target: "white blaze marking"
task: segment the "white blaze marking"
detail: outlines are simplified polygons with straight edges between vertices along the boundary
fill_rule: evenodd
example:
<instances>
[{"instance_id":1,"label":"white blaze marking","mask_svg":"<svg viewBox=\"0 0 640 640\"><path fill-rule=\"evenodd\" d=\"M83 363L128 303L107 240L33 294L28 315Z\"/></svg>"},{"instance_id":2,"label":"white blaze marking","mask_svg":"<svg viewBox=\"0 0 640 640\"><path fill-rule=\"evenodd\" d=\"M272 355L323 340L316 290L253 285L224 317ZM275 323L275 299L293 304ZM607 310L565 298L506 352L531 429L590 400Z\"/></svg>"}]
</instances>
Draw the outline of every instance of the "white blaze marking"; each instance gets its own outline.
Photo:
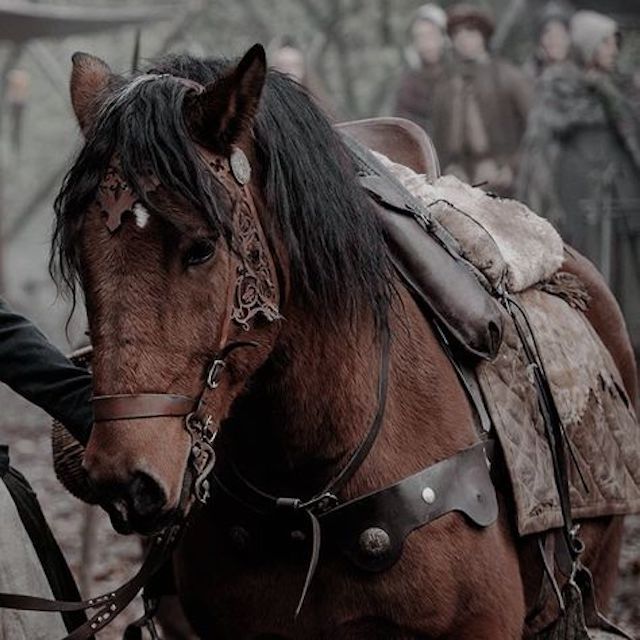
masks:
<instances>
[{"instance_id":1,"label":"white blaze marking","mask_svg":"<svg viewBox=\"0 0 640 640\"><path fill-rule=\"evenodd\" d=\"M150 215L146 208L140 203L136 203L134 206L133 211L136 221L136 224L139 228L144 229L149 221Z\"/></svg>"}]
</instances>

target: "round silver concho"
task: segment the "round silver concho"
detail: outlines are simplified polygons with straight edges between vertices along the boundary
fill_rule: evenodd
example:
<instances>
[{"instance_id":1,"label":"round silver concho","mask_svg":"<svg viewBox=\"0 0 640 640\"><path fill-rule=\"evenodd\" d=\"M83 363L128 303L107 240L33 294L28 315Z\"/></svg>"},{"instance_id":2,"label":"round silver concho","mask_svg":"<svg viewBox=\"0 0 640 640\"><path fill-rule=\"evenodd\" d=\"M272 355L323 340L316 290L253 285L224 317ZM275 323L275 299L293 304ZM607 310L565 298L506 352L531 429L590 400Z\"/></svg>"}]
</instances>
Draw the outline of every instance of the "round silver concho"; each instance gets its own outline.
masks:
<instances>
[{"instance_id":1,"label":"round silver concho","mask_svg":"<svg viewBox=\"0 0 640 640\"><path fill-rule=\"evenodd\" d=\"M372 527L363 531L359 538L359 545L362 552L372 557L378 557L387 553L391 546L391 540L389 534L383 529L376 527Z\"/></svg>"},{"instance_id":2,"label":"round silver concho","mask_svg":"<svg viewBox=\"0 0 640 640\"><path fill-rule=\"evenodd\" d=\"M251 167L248 158L242 149L234 146L229 158L230 169L236 181L242 186L246 185L250 181L251 175Z\"/></svg>"}]
</instances>

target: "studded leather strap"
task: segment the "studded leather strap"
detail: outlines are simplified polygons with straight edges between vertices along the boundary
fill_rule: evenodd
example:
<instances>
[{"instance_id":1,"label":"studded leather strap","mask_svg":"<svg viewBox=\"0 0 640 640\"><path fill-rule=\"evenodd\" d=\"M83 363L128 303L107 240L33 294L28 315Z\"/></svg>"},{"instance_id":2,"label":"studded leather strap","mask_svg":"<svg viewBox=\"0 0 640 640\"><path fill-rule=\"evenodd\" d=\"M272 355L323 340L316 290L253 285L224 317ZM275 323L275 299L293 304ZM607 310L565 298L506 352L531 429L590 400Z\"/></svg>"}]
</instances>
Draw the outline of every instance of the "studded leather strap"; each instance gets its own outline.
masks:
<instances>
[{"instance_id":1,"label":"studded leather strap","mask_svg":"<svg viewBox=\"0 0 640 640\"><path fill-rule=\"evenodd\" d=\"M85 601L60 601L20 594L0 593L0 608L6 608L25 611L67 612L72 611L80 611L92 609L97 611L85 622L62 640L88 640L93 638L94 634L110 623L133 599L154 574L167 562L182 532L182 525L175 525L165 532L154 536L151 546L143 564L137 574L117 590Z\"/></svg>"}]
</instances>

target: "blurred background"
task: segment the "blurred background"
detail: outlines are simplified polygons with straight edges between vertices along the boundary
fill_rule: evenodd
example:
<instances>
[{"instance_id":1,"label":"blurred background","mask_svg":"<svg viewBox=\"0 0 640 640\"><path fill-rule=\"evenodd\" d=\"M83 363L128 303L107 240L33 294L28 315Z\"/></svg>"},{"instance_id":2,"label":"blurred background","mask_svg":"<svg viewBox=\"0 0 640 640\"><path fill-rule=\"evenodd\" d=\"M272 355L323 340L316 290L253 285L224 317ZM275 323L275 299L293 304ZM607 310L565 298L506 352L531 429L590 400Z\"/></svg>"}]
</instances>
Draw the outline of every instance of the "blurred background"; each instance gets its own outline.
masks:
<instances>
[{"instance_id":1,"label":"blurred background","mask_svg":"<svg viewBox=\"0 0 640 640\"><path fill-rule=\"evenodd\" d=\"M83 50L105 59L115 71L130 72L138 48L141 69L153 57L173 51L197 55L236 57L257 40L268 47L269 62L305 84L333 119L344 120L396 114L413 119L434 137L444 171L507 196L516 195L551 220L597 264L619 297L637 349L640 342L640 128L640 2L636 0L581 0L551 3L541 0L479 0L465 5L445 0L428 6L418 0L188 0L171 2L130 0L0 0L0 295L38 324L57 345L67 352L82 342L85 327L82 308L69 320L70 304L58 295L48 272L53 199L81 139L67 97L72 52ZM136 541L115 536L103 516L91 513L62 490L51 472L48 421L45 415L4 388L0 389L0 440L10 443L14 463L33 482L53 527L87 595L116 585L132 572L140 551ZM623 576L615 606L615 617L640 633L640 521L630 517L621 568ZM559 171L571 189L560 189L552 182ZM108 630L100 638L119 638L117 630Z\"/></svg>"}]
</instances>

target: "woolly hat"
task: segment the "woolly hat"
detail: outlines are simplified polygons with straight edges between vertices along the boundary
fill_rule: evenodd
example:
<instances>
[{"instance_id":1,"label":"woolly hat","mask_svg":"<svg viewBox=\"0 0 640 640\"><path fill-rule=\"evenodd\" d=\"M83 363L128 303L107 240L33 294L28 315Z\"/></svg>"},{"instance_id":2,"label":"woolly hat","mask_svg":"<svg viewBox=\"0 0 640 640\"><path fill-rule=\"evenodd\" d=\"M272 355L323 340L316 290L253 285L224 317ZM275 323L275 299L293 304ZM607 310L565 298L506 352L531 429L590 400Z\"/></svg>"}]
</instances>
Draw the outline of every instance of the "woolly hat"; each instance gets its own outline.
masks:
<instances>
[{"instance_id":1,"label":"woolly hat","mask_svg":"<svg viewBox=\"0 0 640 640\"><path fill-rule=\"evenodd\" d=\"M444 33L447 29L447 13L439 6L433 3L429 3L421 6L414 14L411 23L411 27L418 21L428 21L432 23Z\"/></svg>"},{"instance_id":2,"label":"woolly hat","mask_svg":"<svg viewBox=\"0 0 640 640\"><path fill-rule=\"evenodd\" d=\"M459 28L463 27L480 31L488 42L495 29L495 24L491 15L486 11L478 7L464 3L454 5L447 11L448 23L447 29L450 36Z\"/></svg>"},{"instance_id":3,"label":"woolly hat","mask_svg":"<svg viewBox=\"0 0 640 640\"><path fill-rule=\"evenodd\" d=\"M570 25L571 15L570 11L563 5L552 1L547 4L539 15L538 19L535 25L535 32L536 38L540 38L547 25L552 22L557 22L563 24L568 30Z\"/></svg>"},{"instance_id":4,"label":"woolly hat","mask_svg":"<svg viewBox=\"0 0 640 640\"><path fill-rule=\"evenodd\" d=\"M571 20L570 27L570 31L572 43L584 62L587 63L591 62L598 48L607 37L614 35L618 32L618 25L614 20L607 16L593 11L586 10L582 10L575 13Z\"/></svg>"}]
</instances>

